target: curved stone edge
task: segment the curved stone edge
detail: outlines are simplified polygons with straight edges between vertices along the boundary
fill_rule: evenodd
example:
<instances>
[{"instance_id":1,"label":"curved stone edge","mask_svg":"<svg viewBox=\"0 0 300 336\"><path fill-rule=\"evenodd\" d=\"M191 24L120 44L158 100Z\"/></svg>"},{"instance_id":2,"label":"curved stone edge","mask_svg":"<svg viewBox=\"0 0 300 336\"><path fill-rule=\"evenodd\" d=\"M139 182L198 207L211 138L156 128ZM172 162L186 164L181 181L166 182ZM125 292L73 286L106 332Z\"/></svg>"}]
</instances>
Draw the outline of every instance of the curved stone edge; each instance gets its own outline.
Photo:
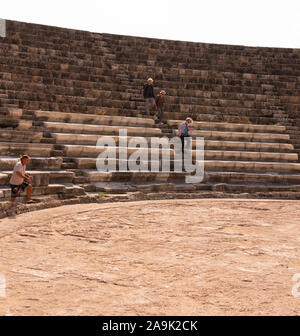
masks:
<instances>
[{"instance_id":1,"label":"curved stone edge","mask_svg":"<svg viewBox=\"0 0 300 336\"><path fill-rule=\"evenodd\" d=\"M18 208L14 211L13 215L17 215L25 213L68 205L79 204L97 203L101 204L117 202L132 202L150 200L194 199L214 198L239 199L255 199L260 200L264 199L273 200L300 200L300 192L268 192L231 194L220 192L211 192L189 193L175 193L173 192L153 193L133 192L122 195L107 195L103 193L99 196L94 196L87 195L69 199L59 200L52 200L30 205L23 204L18 206ZM12 215L9 211L0 212L0 219L8 217Z\"/></svg>"}]
</instances>

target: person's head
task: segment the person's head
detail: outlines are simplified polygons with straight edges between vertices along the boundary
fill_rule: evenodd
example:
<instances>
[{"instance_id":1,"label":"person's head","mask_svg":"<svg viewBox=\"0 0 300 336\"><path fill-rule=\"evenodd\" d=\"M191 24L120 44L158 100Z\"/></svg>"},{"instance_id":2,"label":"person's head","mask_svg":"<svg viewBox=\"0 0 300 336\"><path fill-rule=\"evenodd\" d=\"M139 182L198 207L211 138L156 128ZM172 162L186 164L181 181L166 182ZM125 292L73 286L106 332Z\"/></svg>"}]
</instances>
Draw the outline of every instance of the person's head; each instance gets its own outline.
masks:
<instances>
[{"instance_id":1,"label":"person's head","mask_svg":"<svg viewBox=\"0 0 300 336\"><path fill-rule=\"evenodd\" d=\"M23 165L27 165L29 163L30 157L26 154L24 155L22 155L21 158L20 158Z\"/></svg>"},{"instance_id":2,"label":"person's head","mask_svg":"<svg viewBox=\"0 0 300 336\"><path fill-rule=\"evenodd\" d=\"M153 81L153 79L152 78L148 78L147 83L149 84L147 85L152 85Z\"/></svg>"},{"instance_id":3,"label":"person's head","mask_svg":"<svg viewBox=\"0 0 300 336\"><path fill-rule=\"evenodd\" d=\"M188 117L187 119L186 117L185 123L190 126L191 124L192 126L193 122L192 118Z\"/></svg>"},{"instance_id":4,"label":"person's head","mask_svg":"<svg viewBox=\"0 0 300 336\"><path fill-rule=\"evenodd\" d=\"M161 90L160 93L161 96L163 96L167 93L163 90Z\"/></svg>"}]
</instances>

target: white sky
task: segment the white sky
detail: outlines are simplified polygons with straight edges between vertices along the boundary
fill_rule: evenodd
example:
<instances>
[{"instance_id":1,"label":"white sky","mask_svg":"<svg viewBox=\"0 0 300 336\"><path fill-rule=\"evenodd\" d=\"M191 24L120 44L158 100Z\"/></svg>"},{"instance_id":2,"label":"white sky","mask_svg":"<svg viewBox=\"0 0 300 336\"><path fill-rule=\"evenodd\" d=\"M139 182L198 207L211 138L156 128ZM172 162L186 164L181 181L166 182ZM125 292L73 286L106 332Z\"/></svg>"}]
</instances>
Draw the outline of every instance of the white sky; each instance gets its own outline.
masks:
<instances>
[{"instance_id":1,"label":"white sky","mask_svg":"<svg viewBox=\"0 0 300 336\"><path fill-rule=\"evenodd\" d=\"M258 46L300 48L300 0L163 0L81 0L2 0L0 4L0 18L90 31L94 32L159 38L177 40L242 45Z\"/></svg>"}]
</instances>

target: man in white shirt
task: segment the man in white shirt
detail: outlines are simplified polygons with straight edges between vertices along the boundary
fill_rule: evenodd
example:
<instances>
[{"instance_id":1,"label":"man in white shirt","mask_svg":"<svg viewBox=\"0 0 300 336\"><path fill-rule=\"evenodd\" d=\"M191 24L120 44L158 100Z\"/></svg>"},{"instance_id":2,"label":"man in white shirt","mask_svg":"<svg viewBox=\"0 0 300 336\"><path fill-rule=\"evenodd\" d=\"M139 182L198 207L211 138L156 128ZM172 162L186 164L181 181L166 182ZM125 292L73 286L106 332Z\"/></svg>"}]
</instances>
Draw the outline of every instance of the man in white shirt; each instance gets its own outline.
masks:
<instances>
[{"instance_id":1,"label":"man in white shirt","mask_svg":"<svg viewBox=\"0 0 300 336\"><path fill-rule=\"evenodd\" d=\"M13 204L16 198L16 197L20 195L21 191L23 191L27 188L27 203L34 203L34 202L31 198L32 186L30 183L32 179L32 176L31 176L25 172L26 166L27 165L28 165L30 159L28 155L23 155L20 161L16 163L10 181L9 181L11 189L11 201Z\"/></svg>"}]
</instances>

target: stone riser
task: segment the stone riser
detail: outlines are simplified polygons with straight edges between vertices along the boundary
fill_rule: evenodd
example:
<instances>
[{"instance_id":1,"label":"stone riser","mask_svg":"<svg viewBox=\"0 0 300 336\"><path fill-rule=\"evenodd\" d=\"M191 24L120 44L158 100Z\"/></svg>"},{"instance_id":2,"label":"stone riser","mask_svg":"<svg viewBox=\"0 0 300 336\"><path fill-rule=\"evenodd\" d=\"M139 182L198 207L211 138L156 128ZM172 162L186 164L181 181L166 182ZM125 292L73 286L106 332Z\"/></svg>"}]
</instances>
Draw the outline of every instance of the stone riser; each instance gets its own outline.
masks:
<instances>
[{"instance_id":1,"label":"stone riser","mask_svg":"<svg viewBox=\"0 0 300 336\"><path fill-rule=\"evenodd\" d=\"M257 184L261 183L268 184L276 184L278 185L283 184L287 184L291 185L296 184L300 185L300 175L275 175L271 173L269 174L248 173L228 172L205 172L205 176L204 181L210 183L231 183L248 184L252 184L256 183Z\"/></svg>"},{"instance_id":2,"label":"stone riser","mask_svg":"<svg viewBox=\"0 0 300 336\"><path fill-rule=\"evenodd\" d=\"M266 192L282 192L286 191L291 192L299 192L300 190L300 185L279 186L265 185L244 185L222 184L218 184L214 186L213 186L212 190L215 191L231 193L248 193L253 194L251 193Z\"/></svg>"},{"instance_id":3,"label":"stone riser","mask_svg":"<svg viewBox=\"0 0 300 336\"><path fill-rule=\"evenodd\" d=\"M269 162L247 161L233 161L209 160L205 160L204 165L205 171L217 171L224 172L228 171L233 172L251 172L270 173L272 172L276 174L282 173L295 174L299 174L300 170L300 163L278 162ZM97 161L96 158L73 158L72 161L76 163L78 169L96 169L96 165ZM151 166L151 163L142 159L140 167L144 167L143 170L149 170ZM118 169L120 160L116 159L116 169ZM156 161L157 167L161 167L161 162ZM126 159L124 164L128 167L128 162ZM173 169L173 162L171 159L171 169ZM99 165L100 163L103 161L99 161Z\"/></svg>"},{"instance_id":4,"label":"stone riser","mask_svg":"<svg viewBox=\"0 0 300 336\"><path fill-rule=\"evenodd\" d=\"M84 175L89 177L89 182L107 182L111 181L126 182L169 182L171 181L184 182L186 174L184 173L176 173L172 172L170 173L134 172L110 172L104 173L92 171L93 172L84 171Z\"/></svg>"},{"instance_id":5,"label":"stone riser","mask_svg":"<svg viewBox=\"0 0 300 336\"><path fill-rule=\"evenodd\" d=\"M233 141L262 142L266 142L270 143L274 142L279 143L289 143L290 139L288 134L283 134L261 133L239 132L229 132L213 131L209 131L191 130L191 137L202 137L206 139L213 140ZM177 135L177 130L173 130L173 136Z\"/></svg>"},{"instance_id":6,"label":"stone riser","mask_svg":"<svg viewBox=\"0 0 300 336\"><path fill-rule=\"evenodd\" d=\"M282 152L286 153L294 151L293 145L289 144L279 143L248 142L226 141L218 141L208 140L204 139L205 150L229 150L238 151L269 152L273 152L278 153ZM61 150L64 144L80 145L90 145L95 146L98 140L101 136L97 135L83 134L54 133L53 133L50 134L55 140L56 144L61 144ZM120 140L118 136L110 136L108 137L114 139L116 146L119 146ZM145 137L148 146L152 145L151 144L151 138ZM196 141L192 139L192 146L195 150ZM130 141L133 137L128 136L126 141ZM103 136L104 140L108 136ZM161 134L160 138L163 136ZM144 147L143 145L140 147Z\"/></svg>"},{"instance_id":7,"label":"stone riser","mask_svg":"<svg viewBox=\"0 0 300 336\"><path fill-rule=\"evenodd\" d=\"M163 121L175 119L184 120L188 117L193 117L191 118L195 121L220 122L239 123L249 124L254 123L254 124L273 125L277 123L277 119L270 117L266 117L244 116L240 116L232 114L224 114L213 112L215 114L202 114L202 111L196 114L192 114L187 112L171 112L165 111L163 117Z\"/></svg>"}]
</instances>

